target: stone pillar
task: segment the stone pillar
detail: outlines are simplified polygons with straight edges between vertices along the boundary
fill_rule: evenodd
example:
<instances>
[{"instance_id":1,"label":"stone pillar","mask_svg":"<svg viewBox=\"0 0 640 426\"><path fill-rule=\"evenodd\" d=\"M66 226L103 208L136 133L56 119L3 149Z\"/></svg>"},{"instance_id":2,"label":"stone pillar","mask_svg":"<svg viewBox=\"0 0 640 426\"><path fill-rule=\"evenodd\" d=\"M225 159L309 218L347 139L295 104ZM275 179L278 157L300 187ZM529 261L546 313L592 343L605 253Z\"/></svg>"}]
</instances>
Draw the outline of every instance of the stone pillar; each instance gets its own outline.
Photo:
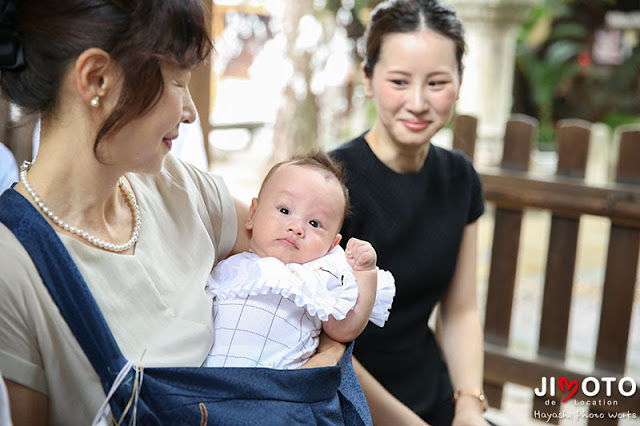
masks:
<instances>
[{"instance_id":1,"label":"stone pillar","mask_svg":"<svg viewBox=\"0 0 640 426\"><path fill-rule=\"evenodd\" d=\"M460 97L456 108L457 112L476 116L478 120L478 138L476 148L476 157L478 162L486 164L497 165L501 159L502 145L506 122L511 114L517 31L532 6L541 0L446 0L456 10L465 27L467 47L467 52L464 62L465 68Z\"/></svg>"}]
</instances>

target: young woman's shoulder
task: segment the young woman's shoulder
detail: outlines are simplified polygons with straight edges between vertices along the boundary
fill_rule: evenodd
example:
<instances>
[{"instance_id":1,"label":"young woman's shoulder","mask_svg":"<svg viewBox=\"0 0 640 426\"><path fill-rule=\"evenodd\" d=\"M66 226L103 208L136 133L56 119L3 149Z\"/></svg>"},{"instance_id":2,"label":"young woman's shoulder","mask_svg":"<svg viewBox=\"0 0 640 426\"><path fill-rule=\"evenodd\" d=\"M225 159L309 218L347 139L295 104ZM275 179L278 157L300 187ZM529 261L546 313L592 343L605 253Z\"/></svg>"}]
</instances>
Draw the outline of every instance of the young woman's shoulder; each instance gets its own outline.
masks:
<instances>
[{"instance_id":1,"label":"young woman's shoulder","mask_svg":"<svg viewBox=\"0 0 640 426\"><path fill-rule=\"evenodd\" d=\"M364 134L363 134L355 138L340 145L329 152L329 155L335 160L346 162L349 162L350 160L354 160L360 157L366 148L366 142L364 138Z\"/></svg>"},{"instance_id":2,"label":"young woman's shoulder","mask_svg":"<svg viewBox=\"0 0 640 426\"><path fill-rule=\"evenodd\" d=\"M441 182L449 186L449 192L458 194L462 197L469 200L469 211L467 219L468 224L474 221L484 212L484 201L482 185L480 177L475 169L472 161L467 155L460 151L447 149L433 145L430 149L434 150L428 155L434 155L432 166L431 174L436 176Z\"/></svg>"},{"instance_id":3,"label":"young woman's shoulder","mask_svg":"<svg viewBox=\"0 0 640 426\"><path fill-rule=\"evenodd\" d=\"M438 161L449 167L453 167L455 169L466 169L473 168L473 164L471 159L464 153L462 151L445 148L437 145L432 144L430 148L436 157L437 157Z\"/></svg>"}]
</instances>

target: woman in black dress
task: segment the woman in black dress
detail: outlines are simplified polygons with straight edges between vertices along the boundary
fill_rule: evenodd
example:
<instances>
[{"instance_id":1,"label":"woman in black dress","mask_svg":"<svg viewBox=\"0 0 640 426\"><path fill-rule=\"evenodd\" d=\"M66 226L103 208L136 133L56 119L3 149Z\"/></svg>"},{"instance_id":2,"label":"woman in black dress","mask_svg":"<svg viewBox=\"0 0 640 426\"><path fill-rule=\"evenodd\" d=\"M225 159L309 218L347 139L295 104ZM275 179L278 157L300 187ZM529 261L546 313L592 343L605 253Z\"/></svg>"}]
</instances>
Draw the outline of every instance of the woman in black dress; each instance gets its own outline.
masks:
<instances>
[{"instance_id":1,"label":"woman in black dress","mask_svg":"<svg viewBox=\"0 0 640 426\"><path fill-rule=\"evenodd\" d=\"M347 173L353 213L346 221L341 232L345 241L354 236L370 241L378 252L379 266L392 272L396 278L397 292L389 320L384 328L368 327L357 340L354 353L362 365L357 371L366 394L375 424L427 423L434 425L487 425L481 414L486 406L482 389L483 337L476 297L476 259L477 219L485 211L480 180L469 159L463 155L430 144L430 140L450 120L462 80L462 58L465 48L462 25L451 8L438 0L388 0L376 6L365 34L363 70L366 93L375 103L378 117L370 130L333 151L331 155L342 163ZM431 312L438 302L438 341L427 324Z\"/></svg>"}]
</instances>

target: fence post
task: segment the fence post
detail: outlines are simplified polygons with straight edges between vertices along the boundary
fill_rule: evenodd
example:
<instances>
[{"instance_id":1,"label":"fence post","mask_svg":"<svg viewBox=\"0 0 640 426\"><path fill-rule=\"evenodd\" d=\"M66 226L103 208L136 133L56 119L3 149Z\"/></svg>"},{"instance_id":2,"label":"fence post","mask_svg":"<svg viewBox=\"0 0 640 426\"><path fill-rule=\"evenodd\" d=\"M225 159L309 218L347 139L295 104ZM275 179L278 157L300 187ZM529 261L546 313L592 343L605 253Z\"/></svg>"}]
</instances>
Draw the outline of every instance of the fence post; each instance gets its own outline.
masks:
<instances>
[{"instance_id":1,"label":"fence post","mask_svg":"<svg viewBox=\"0 0 640 426\"><path fill-rule=\"evenodd\" d=\"M620 375L624 374L628 344L630 325L640 246L640 231L636 228L627 227L612 221L610 233L600 317L600 321L595 361L595 367L605 369L616 373ZM616 183L640 185L640 128L636 127L623 131L621 135L616 173ZM616 424L616 421L604 420L590 420L588 426ZM595 406L590 412L601 413Z\"/></svg>"},{"instance_id":2,"label":"fence post","mask_svg":"<svg viewBox=\"0 0 640 426\"><path fill-rule=\"evenodd\" d=\"M473 161L475 152L477 125L478 121L476 117L469 115L460 114L455 116L453 124L453 139L452 148L460 151L464 153Z\"/></svg>"},{"instance_id":3,"label":"fence post","mask_svg":"<svg viewBox=\"0 0 640 426\"><path fill-rule=\"evenodd\" d=\"M547 259L538 347L538 354L560 361L565 360L569 321L569 317L576 259L580 213L561 216L554 212L552 214ZM567 177L584 180L590 139L590 123L580 120L561 120L557 127L557 144L558 162L556 176ZM560 398L556 398L557 405L544 405L546 398L534 397L533 412L559 413L560 405ZM550 423L559 424L558 417L552 417Z\"/></svg>"},{"instance_id":4,"label":"fence post","mask_svg":"<svg viewBox=\"0 0 640 426\"><path fill-rule=\"evenodd\" d=\"M522 209L513 210L497 207L495 213L495 222L485 317L485 341L503 347L507 351L516 272L521 225L523 213ZM529 167L530 156L537 130L537 121L530 117L522 115L514 115L507 123L504 139L503 157L501 163L502 169L514 171L527 171ZM485 383L484 388L491 405L500 408L502 399L503 383ZM512 189L517 192L517 187Z\"/></svg>"}]
</instances>

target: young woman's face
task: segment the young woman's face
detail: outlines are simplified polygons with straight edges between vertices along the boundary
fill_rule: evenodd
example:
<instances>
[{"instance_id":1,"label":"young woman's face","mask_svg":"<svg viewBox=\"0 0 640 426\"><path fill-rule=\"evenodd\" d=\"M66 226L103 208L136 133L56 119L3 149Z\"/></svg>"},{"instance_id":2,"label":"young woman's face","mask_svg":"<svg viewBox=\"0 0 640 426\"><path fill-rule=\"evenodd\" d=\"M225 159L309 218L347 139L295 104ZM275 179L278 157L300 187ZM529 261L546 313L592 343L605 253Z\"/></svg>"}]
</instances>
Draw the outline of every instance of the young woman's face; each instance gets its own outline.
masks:
<instances>
[{"instance_id":1,"label":"young woman's face","mask_svg":"<svg viewBox=\"0 0 640 426\"><path fill-rule=\"evenodd\" d=\"M259 199L254 199L251 205L250 214L246 227L252 231L250 246L253 251L261 257L274 257L285 263L306 263L324 256L340 241L339 231L344 213L345 203L343 190L337 179L328 173L311 167L291 164L282 166L273 173L262 190Z\"/></svg>"},{"instance_id":2,"label":"young woman's face","mask_svg":"<svg viewBox=\"0 0 640 426\"><path fill-rule=\"evenodd\" d=\"M163 65L162 69L164 84L164 90L157 104L145 115L128 123L114 138L113 150L110 150L111 155L120 157L113 161L122 164L126 164L129 171L144 173L156 173L160 171L165 156L170 150L173 142L178 136L178 130L180 122L193 122L196 117L196 111L188 87L191 71Z\"/></svg>"},{"instance_id":3,"label":"young woman's face","mask_svg":"<svg viewBox=\"0 0 640 426\"><path fill-rule=\"evenodd\" d=\"M397 145L424 145L442 128L446 125L452 114L454 105L459 93L460 79L456 58L454 41L431 30L422 30L417 32L388 34L383 38L378 61L375 65L371 78L365 77L364 81L367 95L374 100L377 111L377 119L375 126L382 137L382 143L388 142Z\"/></svg>"}]
</instances>

